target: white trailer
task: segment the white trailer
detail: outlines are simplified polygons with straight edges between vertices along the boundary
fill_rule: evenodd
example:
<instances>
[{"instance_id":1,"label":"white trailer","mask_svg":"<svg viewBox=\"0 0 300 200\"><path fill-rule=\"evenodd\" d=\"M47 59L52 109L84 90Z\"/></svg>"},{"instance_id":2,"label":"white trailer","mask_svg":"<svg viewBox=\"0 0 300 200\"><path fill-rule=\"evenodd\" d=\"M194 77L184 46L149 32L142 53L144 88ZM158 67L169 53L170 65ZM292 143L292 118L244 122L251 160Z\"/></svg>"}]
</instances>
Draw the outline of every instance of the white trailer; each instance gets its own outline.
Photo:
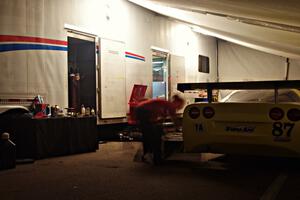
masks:
<instances>
[{"instance_id":1,"label":"white trailer","mask_svg":"<svg viewBox=\"0 0 300 200\"><path fill-rule=\"evenodd\" d=\"M169 98L176 90L176 82L252 81L263 80L298 80L300 75L300 63L297 57L291 57L287 54L270 51L261 52L255 49L255 44L251 49L223 40L227 37L216 38L221 34L213 34L209 36L195 32L195 20L186 24L153 12L124 0L72 0L0 0L0 104L26 104L37 95L41 95L46 103L64 108L71 107L75 103L78 107L82 104L95 108L99 119L99 124L125 122L129 107L128 103L134 84L147 85L146 97L150 98L155 97ZM199 60L202 56L209 60L209 70L199 71ZM247 25L250 30L265 29L269 28L259 28L253 25ZM72 94L71 86L80 88L76 94ZM224 28L230 29L226 24L212 23L212 25L220 24ZM179 12L175 18L180 18L185 12ZM79 81L79 85L72 85L70 81ZM220 16L213 16L221 20ZM242 30L236 28L232 30Z\"/></svg>"},{"instance_id":2,"label":"white trailer","mask_svg":"<svg viewBox=\"0 0 300 200\"><path fill-rule=\"evenodd\" d=\"M151 98L153 93L153 66L154 58L157 52L164 55L164 63L161 67L165 78L161 80L163 86L163 94L166 99L176 90L176 81L199 81L204 80L215 81L217 77L216 70L216 39L193 32L190 27L182 23L173 21L124 0L116 0L112 1L104 0L77 0L73 1L65 0L1 0L0 5L0 104L10 104L14 100L14 104L20 102L24 103L40 94L46 103L66 108L72 104L72 95L70 77L74 74L79 73L80 93L75 94L78 106L83 105L96 108L100 123L126 122L126 115L128 111L128 101L134 84L148 85L146 96ZM197 67L199 54L210 57L210 73L198 73Z\"/></svg>"}]
</instances>

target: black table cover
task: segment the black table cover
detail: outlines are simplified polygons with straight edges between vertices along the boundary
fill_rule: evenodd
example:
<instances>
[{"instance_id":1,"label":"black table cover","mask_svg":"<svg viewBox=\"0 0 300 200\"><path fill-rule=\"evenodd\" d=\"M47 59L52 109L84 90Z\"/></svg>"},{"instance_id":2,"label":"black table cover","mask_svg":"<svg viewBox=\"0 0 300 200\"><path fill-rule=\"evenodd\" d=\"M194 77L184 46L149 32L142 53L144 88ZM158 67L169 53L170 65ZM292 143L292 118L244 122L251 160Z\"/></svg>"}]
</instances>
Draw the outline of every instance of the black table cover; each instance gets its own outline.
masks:
<instances>
[{"instance_id":1,"label":"black table cover","mask_svg":"<svg viewBox=\"0 0 300 200\"><path fill-rule=\"evenodd\" d=\"M26 117L11 119L2 123L2 131L9 132L11 136L11 140L16 143L17 151L17 159L26 159L24 158L37 159L79 153L95 151L98 149L97 130L96 117L80 117L76 118L72 117L59 117L51 118L33 119Z\"/></svg>"}]
</instances>

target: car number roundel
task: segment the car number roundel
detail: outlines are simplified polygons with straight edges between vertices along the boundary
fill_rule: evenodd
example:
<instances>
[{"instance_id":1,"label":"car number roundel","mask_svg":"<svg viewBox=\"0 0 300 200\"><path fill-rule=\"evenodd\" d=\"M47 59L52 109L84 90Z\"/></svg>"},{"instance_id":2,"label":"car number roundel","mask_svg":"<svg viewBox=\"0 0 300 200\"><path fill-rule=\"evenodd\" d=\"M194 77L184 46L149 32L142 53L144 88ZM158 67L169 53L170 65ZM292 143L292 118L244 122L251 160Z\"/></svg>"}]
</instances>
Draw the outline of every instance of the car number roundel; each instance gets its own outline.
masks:
<instances>
[{"instance_id":1,"label":"car number roundel","mask_svg":"<svg viewBox=\"0 0 300 200\"><path fill-rule=\"evenodd\" d=\"M200 115L200 109L196 107L192 107L189 111L190 112L188 112L190 117L193 119L195 119L199 117Z\"/></svg>"}]
</instances>

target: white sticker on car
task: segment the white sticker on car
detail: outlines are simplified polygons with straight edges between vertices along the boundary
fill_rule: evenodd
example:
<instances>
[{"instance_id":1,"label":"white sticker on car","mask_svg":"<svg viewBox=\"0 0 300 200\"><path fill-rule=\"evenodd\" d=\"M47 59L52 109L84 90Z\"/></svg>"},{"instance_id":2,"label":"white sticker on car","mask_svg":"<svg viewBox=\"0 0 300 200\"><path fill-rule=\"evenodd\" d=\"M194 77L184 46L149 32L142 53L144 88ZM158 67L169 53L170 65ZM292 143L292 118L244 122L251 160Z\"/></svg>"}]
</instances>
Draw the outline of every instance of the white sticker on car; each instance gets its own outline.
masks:
<instances>
[{"instance_id":1,"label":"white sticker on car","mask_svg":"<svg viewBox=\"0 0 300 200\"><path fill-rule=\"evenodd\" d=\"M247 126L241 125L235 126L231 126L227 125L229 126L225 126L225 131L230 132L235 132L246 133L250 133L254 132L256 127L254 126Z\"/></svg>"}]
</instances>

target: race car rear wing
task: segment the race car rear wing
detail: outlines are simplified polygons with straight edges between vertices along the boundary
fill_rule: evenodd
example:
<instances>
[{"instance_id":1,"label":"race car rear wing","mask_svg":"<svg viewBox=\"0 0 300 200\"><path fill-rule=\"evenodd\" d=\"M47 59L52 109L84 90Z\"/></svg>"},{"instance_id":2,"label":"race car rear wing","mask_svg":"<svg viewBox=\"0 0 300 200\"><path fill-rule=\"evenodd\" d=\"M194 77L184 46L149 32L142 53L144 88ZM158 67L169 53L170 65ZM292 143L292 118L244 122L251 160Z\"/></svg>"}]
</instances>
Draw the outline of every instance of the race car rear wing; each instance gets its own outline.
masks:
<instances>
[{"instance_id":1,"label":"race car rear wing","mask_svg":"<svg viewBox=\"0 0 300 200\"><path fill-rule=\"evenodd\" d=\"M278 89L282 89L293 88L300 89L300 80L276 80L274 81L256 81L234 82L214 82L192 83L178 83L177 86L177 90L183 92L186 90L205 89L207 90L207 94L208 102L212 102L212 90L217 89L237 89L235 90L242 89L274 89L275 101L277 104Z\"/></svg>"}]
</instances>

